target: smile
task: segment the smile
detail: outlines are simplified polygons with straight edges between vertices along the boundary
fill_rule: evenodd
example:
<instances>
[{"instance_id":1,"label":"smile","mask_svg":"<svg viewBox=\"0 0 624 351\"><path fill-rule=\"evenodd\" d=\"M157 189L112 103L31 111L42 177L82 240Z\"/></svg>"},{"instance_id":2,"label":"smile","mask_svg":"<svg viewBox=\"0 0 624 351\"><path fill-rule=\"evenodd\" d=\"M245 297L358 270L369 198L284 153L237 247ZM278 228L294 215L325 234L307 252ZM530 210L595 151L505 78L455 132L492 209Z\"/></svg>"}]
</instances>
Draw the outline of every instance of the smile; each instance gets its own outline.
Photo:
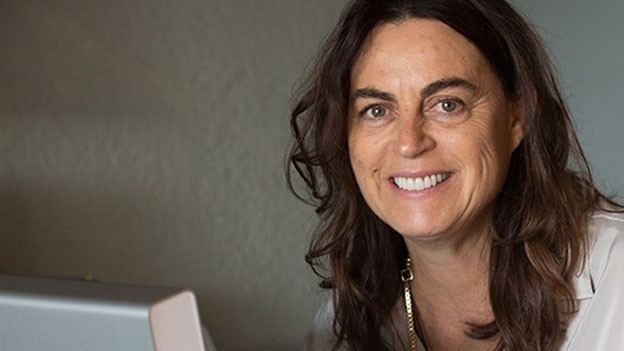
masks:
<instances>
[{"instance_id":1,"label":"smile","mask_svg":"<svg viewBox=\"0 0 624 351\"><path fill-rule=\"evenodd\" d=\"M412 178L410 177L393 177L392 180L395 185L399 188L403 190L410 191L420 191L434 187L445 181L450 177L450 173L439 173L421 177Z\"/></svg>"}]
</instances>

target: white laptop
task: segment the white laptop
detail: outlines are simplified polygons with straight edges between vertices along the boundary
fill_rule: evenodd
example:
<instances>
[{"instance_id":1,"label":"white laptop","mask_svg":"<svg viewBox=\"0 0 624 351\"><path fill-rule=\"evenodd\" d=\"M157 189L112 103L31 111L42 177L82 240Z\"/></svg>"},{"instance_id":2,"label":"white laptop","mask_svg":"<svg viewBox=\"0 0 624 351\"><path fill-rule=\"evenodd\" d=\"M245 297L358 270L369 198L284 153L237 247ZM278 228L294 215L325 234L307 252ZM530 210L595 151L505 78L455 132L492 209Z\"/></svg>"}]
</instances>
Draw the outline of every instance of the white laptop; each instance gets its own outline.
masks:
<instances>
[{"instance_id":1,"label":"white laptop","mask_svg":"<svg viewBox=\"0 0 624 351\"><path fill-rule=\"evenodd\" d=\"M0 350L7 351L185 351L211 351L214 347L208 336L205 346L194 294L189 290L155 287L121 285L93 282L10 276L0 276Z\"/></svg>"}]
</instances>

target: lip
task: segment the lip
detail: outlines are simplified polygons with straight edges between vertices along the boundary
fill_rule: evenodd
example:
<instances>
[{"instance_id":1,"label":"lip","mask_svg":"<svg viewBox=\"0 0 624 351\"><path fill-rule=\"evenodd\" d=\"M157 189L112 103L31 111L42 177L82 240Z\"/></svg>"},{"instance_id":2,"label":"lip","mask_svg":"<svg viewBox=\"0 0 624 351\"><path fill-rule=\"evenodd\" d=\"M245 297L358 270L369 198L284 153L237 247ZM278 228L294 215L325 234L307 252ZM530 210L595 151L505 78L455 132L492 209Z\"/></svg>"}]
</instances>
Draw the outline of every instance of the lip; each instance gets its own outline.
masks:
<instances>
[{"instance_id":1,"label":"lip","mask_svg":"<svg viewBox=\"0 0 624 351\"><path fill-rule=\"evenodd\" d=\"M403 196L416 197L421 197L436 193L444 190L448 185L454 178L454 172L446 170L442 170L438 171L430 171L408 172L402 172L394 174L388 178L388 183L391 189L395 192ZM403 177L414 178L428 176L434 174L439 174L444 173L449 174L448 178L441 183L433 187L426 189L418 191L401 189L394 183L393 178L398 177Z\"/></svg>"}]
</instances>

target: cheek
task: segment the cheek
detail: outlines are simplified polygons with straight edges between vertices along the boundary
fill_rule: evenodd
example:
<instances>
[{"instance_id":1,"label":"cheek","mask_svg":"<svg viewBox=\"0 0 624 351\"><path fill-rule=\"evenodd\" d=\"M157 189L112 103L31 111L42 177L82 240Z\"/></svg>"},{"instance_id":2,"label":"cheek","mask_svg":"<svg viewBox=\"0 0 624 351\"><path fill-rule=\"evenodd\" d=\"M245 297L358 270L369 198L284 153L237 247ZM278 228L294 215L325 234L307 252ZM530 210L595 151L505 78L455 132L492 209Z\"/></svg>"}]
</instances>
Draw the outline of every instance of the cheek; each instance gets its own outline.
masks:
<instances>
[{"instance_id":1,"label":"cheek","mask_svg":"<svg viewBox=\"0 0 624 351\"><path fill-rule=\"evenodd\" d=\"M510 147L510 136L509 132L503 124L493 122L488 124L483 124L479 126L477 152L481 174L482 180L486 182L488 187L495 189L500 188L506 177L511 152Z\"/></svg>"},{"instance_id":2,"label":"cheek","mask_svg":"<svg viewBox=\"0 0 624 351\"><path fill-rule=\"evenodd\" d=\"M509 149L509 131L502 125L491 118L474 118L471 123L464 128L458 129L452 138L447 138L448 146L456 151L457 162L464 164L469 163L474 177L491 182L499 182L498 178L507 173L506 172L511 151Z\"/></svg>"},{"instance_id":3,"label":"cheek","mask_svg":"<svg viewBox=\"0 0 624 351\"><path fill-rule=\"evenodd\" d=\"M355 128L349 131L348 140L349 156L354 170L364 168L370 162L371 150L370 144L365 135L359 130L359 129Z\"/></svg>"},{"instance_id":4,"label":"cheek","mask_svg":"<svg viewBox=\"0 0 624 351\"><path fill-rule=\"evenodd\" d=\"M383 160L383 152L374 138L367 138L361 134L353 133L349 137L348 143L350 163L360 189L364 193L366 193L368 189L377 178L380 173L381 167Z\"/></svg>"},{"instance_id":5,"label":"cheek","mask_svg":"<svg viewBox=\"0 0 624 351\"><path fill-rule=\"evenodd\" d=\"M365 150L362 150L363 145L359 141L358 136L351 132L348 139L349 157L350 163L357 182L360 188L362 187L361 180L366 168Z\"/></svg>"},{"instance_id":6,"label":"cheek","mask_svg":"<svg viewBox=\"0 0 624 351\"><path fill-rule=\"evenodd\" d=\"M349 156L352 169L358 183L361 187L363 181L369 177L371 172L371 168L374 168L374 164L371 158L371 154L367 150L366 146L360 143L349 142Z\"/></svg>"}]
</instances>

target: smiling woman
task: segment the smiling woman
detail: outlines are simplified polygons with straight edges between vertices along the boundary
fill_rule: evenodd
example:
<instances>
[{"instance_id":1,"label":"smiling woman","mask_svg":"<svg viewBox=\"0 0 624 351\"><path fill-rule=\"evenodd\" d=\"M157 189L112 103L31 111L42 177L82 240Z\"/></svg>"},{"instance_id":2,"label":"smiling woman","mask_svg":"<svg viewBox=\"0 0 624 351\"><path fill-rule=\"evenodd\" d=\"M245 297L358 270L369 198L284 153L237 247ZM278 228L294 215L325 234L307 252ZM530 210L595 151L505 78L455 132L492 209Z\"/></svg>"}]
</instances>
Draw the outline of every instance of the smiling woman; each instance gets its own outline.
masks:
<instances>
[{"instance_id":1,"label":"smiling woman","mask_svg":"<svg viewBox=\"0 0 624 351\"><path fill-rule=\"evenodd\" d=\"M484 216L491 216L491 206L504 181L512 151L517 147L523 136L522 122L512 104L508 103L494 73L476 47L448 26L440 22L424 19L413 19L379 26L371 33L352 69L351 88L354 92L349 114L348 147L350 160L359 188L371 209L386 223L409 239L426 237L440 239L439 234L462 241L464 233L471 232L486 222ZM455 201L448 201L452 193ZM409 247L413 240L406 240ZM377 94L364 94L373 91Z\"/></svg>"},{"instance_id":2,"label":"smiling woman","mask_svg":"<svg viewBox=\"0 0 624 351\"><path fill-rule=\"evenodd\" d=\"M292 167L304 180L314 205L321 221L306 260L323 279L321 287L331 290L333 299L320 311L306 347L316 350L573 350L624 350L624 282L624 219L622 206L600 193L595 186L540 40L506 1L476 0L354 0L345 11L335 31L327 41L292 114L291 124L295 139L289 158Z\"/></svg>"}]
</instances>

